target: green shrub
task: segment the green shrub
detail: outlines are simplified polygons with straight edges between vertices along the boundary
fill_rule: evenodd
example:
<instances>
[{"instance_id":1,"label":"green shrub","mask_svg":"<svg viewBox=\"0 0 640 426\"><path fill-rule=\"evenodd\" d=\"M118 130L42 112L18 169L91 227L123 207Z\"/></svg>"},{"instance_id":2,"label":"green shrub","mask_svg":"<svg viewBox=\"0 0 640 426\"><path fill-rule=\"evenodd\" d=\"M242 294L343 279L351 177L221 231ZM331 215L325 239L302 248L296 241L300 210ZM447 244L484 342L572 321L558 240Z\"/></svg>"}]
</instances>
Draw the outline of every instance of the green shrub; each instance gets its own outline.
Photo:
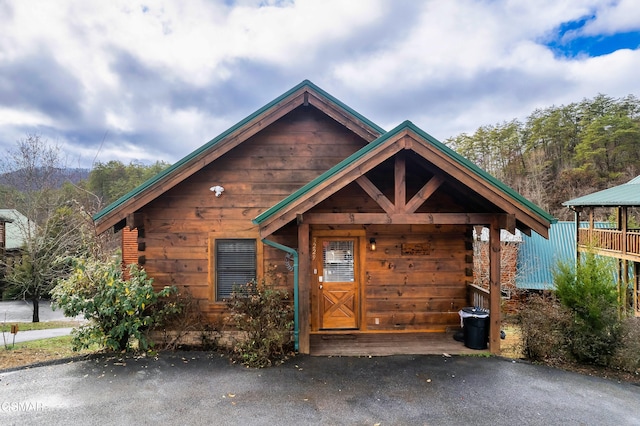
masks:
<instances>
[{"instance_id":1,"label":"green shrub","mask_svg":"<svg viewBox=\"0 0 640 426\"><path fill-rule=\"evenodd\" d=\"M153 343L148 340L146 332L168 314L178 309L175 305L168 304L159 309L155 306L158 300L176 292L174 287L166 287L159 292L155 292L152 285L153 279L147 276L146 272L132 264L129 269L129 279L124 279L119 261L103 262L98 259L73 259L74 269L70 276L57 284L52 293L54 306L62 309L65 315L74 317L82 314L88 323L75 330L73 334L74 349L86 348L96 343L110 350L121 351L130 349L131 338L137 339L140 349L146 349Z\"/></svg>"},{"instance_id":2,"label":"green shrub","mask_svg":"<svg viewBox=\"0 0 640 426\"><path fill-rule=\"evenodd\" d=\"M620 343L620 328L618 296L611 262L607 259L595 255L591 253L585 253L580 256L580 261L575 268L572 264L560 262L554 272L554 280L556 288L556 295L561 303L573 313L573 319L566 332L567 341L572 355L580 362L607 365Z\"/></svg>"},{"instance_id":3,"label":"green shrub","mask_svg":"<svg viewBox=\"0 0 640 426\"><path fill-rule=\"evenodd\" d=\"M293 308L290 303L288 293L266 284L259 285L254 281L247 284L235 287L227 303L231 311L231 321L244 336L235 343L233 355L235 359L250 367L266 367L285 359L290 352L291 348L293 317Z\"/></svg>"}]
</instances>

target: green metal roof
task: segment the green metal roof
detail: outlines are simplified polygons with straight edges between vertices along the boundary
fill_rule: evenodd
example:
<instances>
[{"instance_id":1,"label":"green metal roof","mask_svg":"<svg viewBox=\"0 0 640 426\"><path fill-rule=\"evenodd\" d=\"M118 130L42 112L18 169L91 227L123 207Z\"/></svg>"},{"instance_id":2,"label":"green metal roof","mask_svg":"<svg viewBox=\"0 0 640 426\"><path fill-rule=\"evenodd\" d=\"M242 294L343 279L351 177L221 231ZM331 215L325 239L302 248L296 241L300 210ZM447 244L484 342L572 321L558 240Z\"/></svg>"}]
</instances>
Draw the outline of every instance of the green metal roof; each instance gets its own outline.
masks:
<instances>
[{"instance_id":1,"label":"green metal roof","mask_svg":"<svg viewBox=\"0 0 640 426\"><path fill-rule=\"evenodd\" d=\"M408 130L413 131L446 155L466 168L472 171L483 180L487 182L506 195L522 204L551 223L557 222L555 218L491 175L473 163L439 141L418 127L410 121L406 121L380 137L345 159L332 168L287 197L255 218L252 222L259 225L275 215L286 206L292 203L323 182L341 171L368 153L381 145L390 138L403 131Z\"/></svg>"},{"instance_id":2,"label":"green metal roof","mask_svg":"<svg viewBox=\"0 0 640 426\"><path fill-rule=\"evenodd\" d=\"M257 117L275 106L296 92L306 87L316 92L328 100L381 134L385 134L385 130L346 105L308 80L305 80L253 113L230 128L180 160L165 170L153 177L107 206L93 216L94 221L98 221L109 213L117 209L127 201L142 193L153 185L169 176L193 160L211 149L226 137L247 124Z\"/></svg>"},{"instance_id":3,"label":"green metal roof","mask_svg":"<svg viewBox=\"0 0 640 426\"><path fill-rule=\"evenodd\" d=\"M638 176L624 184L577 198L564 202L563 205L568 207L579 206L640 206L640 176Z\"/></svg>"}]
</instances>

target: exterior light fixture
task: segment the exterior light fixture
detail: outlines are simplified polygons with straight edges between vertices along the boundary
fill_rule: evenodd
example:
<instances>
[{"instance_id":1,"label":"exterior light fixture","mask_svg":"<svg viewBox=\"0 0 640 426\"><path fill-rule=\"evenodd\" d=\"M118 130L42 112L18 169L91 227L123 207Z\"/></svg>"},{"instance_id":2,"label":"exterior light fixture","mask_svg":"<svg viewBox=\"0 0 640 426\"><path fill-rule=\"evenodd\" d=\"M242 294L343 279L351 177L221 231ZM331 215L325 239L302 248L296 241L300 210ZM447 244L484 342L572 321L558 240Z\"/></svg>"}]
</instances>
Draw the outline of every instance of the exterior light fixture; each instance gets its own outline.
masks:
<instances>
[{"instance_id":1,"label":"exterior light fixture","mask_svg":"<svg viewBox=\"0 0 640 426\"><path fill-rule=\"evenodd\" d=\"M210 191L214 192L214 193L216 197L220 197L224 191L224 189L223 187L219 185L215 185L215 186L210 187Z\"/></svg>"},{"instance_id":2,"label":"exterior light fixture","mask_svg":"<svg viewBox=\"0 0 640 426\"><path fill-rule=\"evenodd\" d=\"M374 238L370 238L370 250L372 251L376 251L376 239Z\"/></svg>"}]
</instances>

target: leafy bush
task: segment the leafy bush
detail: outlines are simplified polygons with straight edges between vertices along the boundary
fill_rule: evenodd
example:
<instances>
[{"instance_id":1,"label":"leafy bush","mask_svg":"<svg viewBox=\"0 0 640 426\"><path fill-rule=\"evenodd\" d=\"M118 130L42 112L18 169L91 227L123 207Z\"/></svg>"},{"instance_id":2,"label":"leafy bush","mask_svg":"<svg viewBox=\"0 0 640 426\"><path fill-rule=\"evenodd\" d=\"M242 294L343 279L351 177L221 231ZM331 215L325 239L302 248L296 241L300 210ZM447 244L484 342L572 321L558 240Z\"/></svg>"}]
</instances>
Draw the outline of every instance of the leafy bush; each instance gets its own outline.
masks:
<instances>
[{"instance_id":1,"label":"leafy bush","mask_svg":"<svg viewBox=\"0 0 640 426\"><path fill-rule=\"evenodd\" d=\"M620 343L620 328L618 296L612 266L609 260L590 253L586 253L580 257L581 261L575 267L571 264L560 262L554 272L554 280L556 288L556 295L561 303L573 313L573 319L566 332L568 345L573 356L580 362L607 365Z\"/></svg>"},{"instance_id":2,"label":"leafy bush","mask_svg":"<svg viewBox=\"0 0 640 426\"><path fill-rule=\"evenodd\" d=\"M266 367L285 359L291 348L293 308L288 300L288 292L263 283L259 285L254 281L247 284L235 287L227 303L231 311L231 321L243 335L236 343L234 347L234 357L244 364L250 367Z\"/></svg>"},{"instance_id":3,"label":"leafy bush","mask_svg":"<svg viewBox=\"0 0 640 426\"><path fill-rule=\"evenodd\" d=\"M572 318L571 312L559 303L556 298L552 296L545 297L536 294L529 296L519 311L518 318L520 326L523 352L526 357L535 361L564 361L567 357L565 332L571 324Z\"/></svg>"},{"instance_id":4,"label":"leafy bush","mask_svg":"<svg viewBox=\"0 0 640 426\"><path fill-rule=\"evenodd\" d=\"M54 307L61 307L65 315L74 317L81 314L90 322L73 331L73 341L74 349L86 348L96 343L111 350L121 351L130 349L130 341L132 337L138 340L139 348L146 349L153 343L148 340L146 333L152 325L158 323L164 317L178 309L175 305L168 304L159 309L155 306L159 299L176 292L175 287L166 287L159 292L155 292L152 286L153 279L147 276L146 272L132 264L129 269L129 279L125 281L119 261L104 262L91 258L73 259L74 269L68 278L60 281L52 291Z\"/></svg>"}]
</instances>

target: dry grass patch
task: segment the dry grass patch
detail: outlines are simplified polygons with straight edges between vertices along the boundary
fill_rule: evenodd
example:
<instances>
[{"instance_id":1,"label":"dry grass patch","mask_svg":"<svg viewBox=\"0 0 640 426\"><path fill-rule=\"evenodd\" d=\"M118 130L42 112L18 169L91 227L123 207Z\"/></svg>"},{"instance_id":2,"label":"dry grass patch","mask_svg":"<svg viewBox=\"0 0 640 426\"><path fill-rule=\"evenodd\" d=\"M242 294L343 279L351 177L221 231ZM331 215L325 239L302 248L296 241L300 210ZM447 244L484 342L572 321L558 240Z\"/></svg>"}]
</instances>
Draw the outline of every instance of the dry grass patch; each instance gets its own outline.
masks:
<instances>
[{"instance_id":1,"label":"dry grass patch","mask_svg":"<svg viewBox=\"0 0 640 426\"><path fill-rule=\"evenodd\" d=\"M15 345L9 344L0 348L0 370L25 366L54 360L68 358L92 353L95 350L73 351L71 344L71 336L65 336L25 342L17 343Z\"/></svg>"},{"instance_id":2,"label":"dry grass patch","mask_svg":"<svg viewBox=\"0 0 640 426\"><path fill-rule=\"evenodd\" d=\"M501 341L501 354L503 357L515 359L523 359L524 357L521 333L520 327L515 324L503 324L502 330L506 333L505 339Z\"/></svg>"}]
</instances>

